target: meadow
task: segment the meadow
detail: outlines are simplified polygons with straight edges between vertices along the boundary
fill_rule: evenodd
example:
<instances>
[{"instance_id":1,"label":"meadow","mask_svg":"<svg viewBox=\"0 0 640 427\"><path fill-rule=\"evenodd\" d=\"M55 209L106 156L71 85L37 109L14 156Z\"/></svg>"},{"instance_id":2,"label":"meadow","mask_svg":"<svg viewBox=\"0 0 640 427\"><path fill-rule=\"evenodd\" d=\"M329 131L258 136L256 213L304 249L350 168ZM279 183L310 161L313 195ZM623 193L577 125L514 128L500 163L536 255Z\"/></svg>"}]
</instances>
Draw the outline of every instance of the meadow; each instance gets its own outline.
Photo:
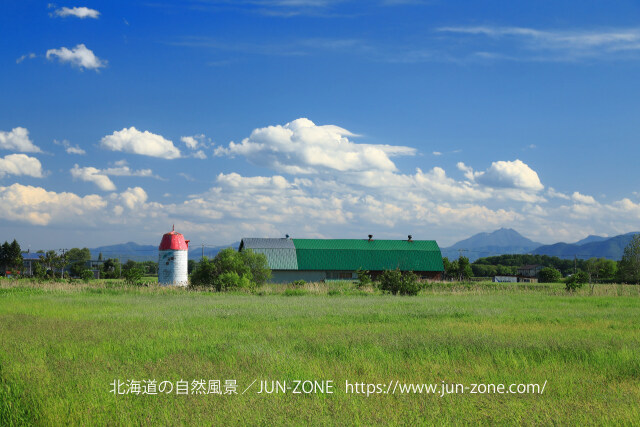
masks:
<instances>
[{"instance_id":1,"label":"meadow","mask_svg":"<svg viewBox=\"0 0 640 427\"><path fill-rule=\"evenodd\" d=\"M568 294L561 284L432 284L415 297L383 295L371 288L358 289L351 283L312 283L298 288L282 285L265 285L252 294L206 292L154 286L136 287L113 281L88 283L35 283L0 280L0 425L70 425L190 424L315 425L426 424L638 424L640 393L640 286L600 285ZM508 384L546 384L543 393L505 394L376 393L371 395L346 393L345 382L378 384L413 383ZM111 394L112 381L151 380L163 381L236 380L238 394ZM335 393L301 393L257 394L259 381L333 380ZM242 394L255 379L254 386Z\"/></svg>"}]
</instances>

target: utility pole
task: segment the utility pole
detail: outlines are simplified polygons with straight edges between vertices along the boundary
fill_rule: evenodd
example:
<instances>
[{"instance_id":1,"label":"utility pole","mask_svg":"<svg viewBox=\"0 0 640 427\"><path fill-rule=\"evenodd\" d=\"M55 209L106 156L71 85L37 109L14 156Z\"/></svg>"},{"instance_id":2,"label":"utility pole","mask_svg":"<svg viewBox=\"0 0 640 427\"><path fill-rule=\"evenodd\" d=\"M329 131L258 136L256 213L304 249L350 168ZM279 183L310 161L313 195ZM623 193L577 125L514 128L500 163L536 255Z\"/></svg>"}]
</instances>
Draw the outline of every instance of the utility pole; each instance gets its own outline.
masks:
<instances>
[{"instance_id":1,"label":"utility pole","mask_svg":"<svg viewBox=\"0 0 640 427\"><path fill-rule=\"evenodd\" d=\"M204 258L204 243L202 243L202 253L201 260L205 259Z\"/></svg>"},{"instance_id":2,"label":"utility pole","mask_svg":"<svg viewBox=\"0 0 640 427\"><path fill-rule=\"evenodd\" d=\"M64 279L64 269L66 265L65 255L66 251L67 250L63 248L59 250L62 251L62 258L65 263L61 267L61 278Z\"/></svg>"},{"instance_id":3,"label":"utility pole","mask_svg":"<svg viewBox=\"0 0 640 427\"><path fill-rule=\"evenodd\" d=\"M578 273L577 272L577 254L574 254L574 274Z\"/></svg>"}]
</instances>

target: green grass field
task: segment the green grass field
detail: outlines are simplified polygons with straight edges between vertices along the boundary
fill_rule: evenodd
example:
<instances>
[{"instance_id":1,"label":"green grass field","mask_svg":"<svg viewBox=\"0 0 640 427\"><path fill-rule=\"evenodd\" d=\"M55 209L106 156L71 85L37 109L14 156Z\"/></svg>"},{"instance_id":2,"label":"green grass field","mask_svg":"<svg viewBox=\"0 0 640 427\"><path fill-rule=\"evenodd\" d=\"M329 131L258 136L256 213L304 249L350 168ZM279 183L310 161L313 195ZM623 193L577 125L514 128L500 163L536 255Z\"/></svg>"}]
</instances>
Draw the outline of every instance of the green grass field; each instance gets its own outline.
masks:
<instances>
[{"instance_id":1,"label":"green grass field","mask_svg":"<svg viewBox=\"0 0 640 427\"><path fill-rule=\"evenodd\" d=\"M465 285L437 284L415 297L380 295L370 289L358 290L348 283L312 284L296 290L281 286L264 286L255 294L220 294L150 286L138 288L103 282L88 284L34 284L0 281L0 424L118 424L277 424L458 424L469 423L496 424L639 424L640 410L640 286L602 285L569 296L560 285L473 284ZM345 392L345 381L387 384L396 380L402 383L514 384L547 383L543 394L373 394L369 396ZM238 395L113 395L110 391L113 380L173 380L237 380ZM334 380L335 394L256 394L260 380ZM256 378L258 382L245 394L241 394Z\"/></svg>"}]
</instances>

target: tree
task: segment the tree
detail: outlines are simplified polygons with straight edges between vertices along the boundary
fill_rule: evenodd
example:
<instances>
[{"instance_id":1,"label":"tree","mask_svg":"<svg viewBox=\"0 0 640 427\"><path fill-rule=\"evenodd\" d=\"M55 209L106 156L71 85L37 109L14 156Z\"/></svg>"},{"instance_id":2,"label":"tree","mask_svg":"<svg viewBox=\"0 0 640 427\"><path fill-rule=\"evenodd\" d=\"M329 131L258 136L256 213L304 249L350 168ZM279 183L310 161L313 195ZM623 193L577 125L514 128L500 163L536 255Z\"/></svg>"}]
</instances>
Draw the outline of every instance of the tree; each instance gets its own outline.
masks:
<instances>
[{"instance_id":1,"label":"tree","mask_svg":"<svg viewBox=\"0 0 640 427\"><path fill-rule=\"evenodd\" d=\"M618 276L621 281L627 283L640 283L640 234L635 234L625 249L622 258L618 264Z\"/></svg>"},{"instance_id":2,"label":"tree","mask_svg":"<svg viewBox=\"0 0 640 427\"><path fill-rule=\"evenodd\" d=\"M0 248L0 265L2 268L3 275L6 271L11 270L11 271L16 270L21 271L23 268L23 259L21 250L20 246L15 238L10 245L6 240Z\"/></svg>"},{"instance_id":3,"label":"tree","mask_svg":"<svg viewBox=\"0 0 640 427\"><path fill-rule=\"evenodd\" d=\"M73 277L82 277L82 273L87 267L87 262L91 260L91 254L89 248L71 248L67 253L67 261L71 264L70 268L70 272Z\"/></svg>"},{"instance_id":4,"label":"tree","mask_svg":"<svg viewBox=\"0 0 640 427\"><path fill-rule=\"evenodd\" d=\"M77 248L73 248L67 251L67 257L69 262L85 262L91 260L91 254L89 249L85 247L81 249Z\"/></svg>"},{"instance_id":5,"label":"tree","mask_svg":"<svg viewBox=\"0 0 640 427\"><path fill-rule=\"evenodd\" d=\"M2 275L4 275L7 270L9 262L9 244L6 240L0 247L0 265L2 268Z\"/></svg>"},{"instance_id":6,"label":"tree","mask_svg":"<svg viewBox=\"0 0 640 427\"><path fill-rule=\"evenodd\" d=\"M589 279L588 274L583 271L579 271L568 278L566 282L565 287L567 291L572 292L582 287L586 283L588 283Z\"/></svg>"},{"instance_id":7,"label":"tree","mask_svg":"<svg viewBox=\"0 0 640 427\"><path fill-rule=\"evenodd\" d=\"M615 275L617 268L617 264L615 261L604 258L591 258L585 261L584 266L585 271L588 275L592 293L594 289L595 283L600 282L601 279L611 279Z\"/></svg>"},{"instance_id":8,"label":"tree","mask_svg":"<svg viewBox=\"0 0 640 427\"><path fill-rule=\"evenodd\" d=\"M252 288L259 284L265 283L270 278L271 272L268 266L265 254L256 254L249 250L241 252L238 252L231 248L226 248L219 252L213 260L204 258L198 263L191 276L191 284L197 286L210 286L219 291L223 291L232 288Z\"/></svg>"},{"instance_id":9,"label":"tree","mask_svg":"<svg viewBox=\"0 0 640 427\"><path fill-rule=\"evenodd\" d=\"M46 266L48 272L50 272L51 276L55 278L55 273L58 269L62 272L67 263L67 259L66 254L57 254L55 250L50 250L40 255L40 259L42 263Z\"/></svg>"},{"instance_id":10,"label":"tree","mask_svg":"<svg viewBox=\"0 0 640 427\"><path fill-rule=\"evenodd\" d=\"M101 268L102 272L102 276L106 278L118 278L120 274L121 268L119 259L115 258L109 258L102 264Z\"/></svg>"},{"instance_id":11,"label":"tree","mask_svg":"<svg viewBox=\"0 0 640 427\"><path fill-rule=\"evenodd\" d=\"M444 277L444 279L449 280L456 278L458 273L458 261L452 261L454 262L449 261L448 257L443 257Z\"/></svg>"},{"instance_id":12,"label":"tree","mask_svg":"<svg viewBox=\"0 0 640 427\"><path fill-rule=\"evenodd\" d=\"M461 255L457 261L458 263L458 269L457 274L459 282L460 281L467 279L473 275L473 272L470 266L469 259Z\"/></svg>"},{"instance_id":13,"label":"tree","mask_svg":"<svg viewBox=\"0 0 640 427\"><path fill-rule=\"evenodd\" d=\"M253 280L257 285L261 285L267 282L271 277L271 270L268 265L268 261L265 254L255 253L250 249L246 249L241 252L236 252L242 261L249 269Z\"/></svg>"},{"instance_id":14,"label":"tree","mask_svg":"<svg viewBox=\"0 0 640 427\"><path fill-rule=\"evenodd\" d=\"M560 281L563 275L557 269L550 267L544 267L538 274L538 279L540 283L556 283Z\"/></svg>"},{"instance_id":15,"label":"tree","mask_svg":"<svg viewBox=\"0 0 640 427\"><path fill-rule=\"evenodd\" d=\"M9 246L9 252L8 256L9 266L12 270L23 270L23 261L22 252L20 246L15 238Z\"/></svg>"}]
</instances>

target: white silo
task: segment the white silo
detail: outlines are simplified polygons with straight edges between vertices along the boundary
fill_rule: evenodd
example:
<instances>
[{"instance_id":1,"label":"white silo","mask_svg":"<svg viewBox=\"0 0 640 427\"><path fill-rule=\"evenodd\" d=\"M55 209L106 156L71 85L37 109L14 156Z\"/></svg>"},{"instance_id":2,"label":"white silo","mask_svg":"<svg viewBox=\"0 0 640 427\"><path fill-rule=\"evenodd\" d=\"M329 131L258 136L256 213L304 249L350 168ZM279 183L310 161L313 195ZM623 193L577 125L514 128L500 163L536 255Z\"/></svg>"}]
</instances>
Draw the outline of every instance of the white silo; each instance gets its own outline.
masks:
<instances>
[{"instance_id":1,"label":"white silo","mask_svg":"<svg viewBox=\"0 0 640 427\"><path fill-rule=\"evenodd\" d=\"M163 235L159 248L158 283L163 285L188 286L188 246L189 240L185 240L183 234L175 232L174 227L172 231Z\"/></svg>"}]
</instances>

